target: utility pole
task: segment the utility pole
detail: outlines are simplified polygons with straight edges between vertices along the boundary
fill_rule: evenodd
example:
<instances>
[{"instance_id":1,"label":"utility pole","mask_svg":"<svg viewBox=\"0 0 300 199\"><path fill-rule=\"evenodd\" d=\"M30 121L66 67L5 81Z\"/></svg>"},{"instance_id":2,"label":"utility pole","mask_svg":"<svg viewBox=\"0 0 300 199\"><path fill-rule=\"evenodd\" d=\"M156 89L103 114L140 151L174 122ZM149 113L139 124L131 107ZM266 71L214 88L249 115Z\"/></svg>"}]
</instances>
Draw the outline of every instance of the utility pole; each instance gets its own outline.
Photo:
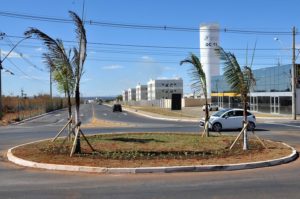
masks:
<instances>
[{"instance_id":1,"label":"utility pole","mask_svg":"<svg viewBox=\"0 0 300 199\"><path fill-rule=\"evenodd\" d=\"M2 72L3 66L2 68L1 53L1 48L0 50L0 120L1 120L3 115L2 108Z\"/></svg>"},{"instance_id":2,"label":"utility pole","mask_svg":"<svg viewBox=\"0 0 300 199\"><path fill-rule=\"evenodd\" d=\"M30 38L32 36L27 36L29 37L26 37L22 39L12 47L12 49L5 55L3 59L1 57L1 48L0 51L0 119L2 119L3 112L2 111L2 77L1 79L2 75L1 72L3 68L2 65L2 64L10 54L21 42L25 40ZM0 39L2 39L5 35L5 33L0 32ZM13 74L12 72L9 73Z\"/></svg>"},{"instance_id":3,"label":"utility pole","mask_svg":"<svg viewBox=\"0 0 300 199\"><path fill-rule=\"evenodd\" d=\"M295 120L297 119L296 112L296 94L296 65L295 60L296 62L295 49L295 43L296 29L294 25L292 32L293 37L292 48L292 114L293 120Z\"/></svg>"}]
</instances>

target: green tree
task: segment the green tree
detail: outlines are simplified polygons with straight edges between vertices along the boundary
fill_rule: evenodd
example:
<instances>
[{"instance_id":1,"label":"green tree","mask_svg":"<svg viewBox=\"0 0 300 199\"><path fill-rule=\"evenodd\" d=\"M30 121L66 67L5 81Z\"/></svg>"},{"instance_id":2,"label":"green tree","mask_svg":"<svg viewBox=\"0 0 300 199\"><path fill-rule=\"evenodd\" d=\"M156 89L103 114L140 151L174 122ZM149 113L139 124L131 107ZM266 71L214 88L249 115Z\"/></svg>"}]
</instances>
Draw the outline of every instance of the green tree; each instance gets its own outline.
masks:
<instances>
[{"instance_id":1,"label":"green tree","mask_svg":"<svg viewBox=\"0 0 300 199\"><path fill-rule=\"evenodd\" d=\"M192 89L193 89L197 92L202 91L204 95L205 99L205 119L204 132L207 137L209 136L209 120L208 103L207 88L206 75L203 69L203 67L198 57L192 53L191 52L190 56L180 62L180 65L187 63L191 65L191 75L193 83L192 84Z\"/></svg>"},{"instance_id":2,"label":"green tree","mask_svg":"<svg viewBox=\"0 0 300 199\"><path fill-rule=\"evenodd\" d=\"M251 68L252 62L249 68L247 65L242 68L238 62L234 54L229 52L225 52L223 48L219 47L216 51L220 58L223 62L224 66L224 76L233 91L239 94L240 94L241 100L243 104L243 128L241 132L242 133L243 131L243 150L248 150L248 143L247 128L249 128L249 124L247 120L247 112L248 98L248 94L250 90L255 83L255 79ZM253 59L252 57L252 61L253 63Z\"/></svg>"},{"instance_id":3,"label":"green tree","mask_svg":"<svg viewBox=\"0 0 300 199\"><path fill-rule=\"evenodd\" d=\"M73 94L74 88L73 90L74 82L74 78L72 69L70 64L59 65L55 64L55 60L52 60L50 56L46 53L44 53L43 56L45 64L46 64L51 71L53 75L53 80L57 83L57 87L59 92L64 93L67 98L68 108L69 119L71 118L72 114L72 108L71 97ZM60 46L64 49L62 43Z\"/></svg>"}]
</instances>

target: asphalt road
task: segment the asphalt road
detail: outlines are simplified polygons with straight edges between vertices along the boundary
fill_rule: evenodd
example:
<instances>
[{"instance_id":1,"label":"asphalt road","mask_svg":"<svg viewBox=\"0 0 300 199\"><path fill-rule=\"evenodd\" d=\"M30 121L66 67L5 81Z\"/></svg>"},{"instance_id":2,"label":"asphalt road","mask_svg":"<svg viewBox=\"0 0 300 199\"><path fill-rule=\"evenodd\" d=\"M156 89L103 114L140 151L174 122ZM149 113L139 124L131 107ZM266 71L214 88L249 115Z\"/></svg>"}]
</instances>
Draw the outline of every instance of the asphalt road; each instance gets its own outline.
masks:
<instances>
[{"instance_id":1,"label":"asphalt road","mask_svg":"<svg viewBox=\"0 0 300 199\"><path fill-rule=\"evenodd\" d=\"M17 125L13 125L6 127L0 127L0 198L113 198L139 198L173 198L177 199L200 198L279 198L300 198L299 190L300 184L300 160L288 164L273 167L239 171L234 171L191 173L153 174L125 174L119 175L89 174L70 172L58 172L26 168L15 165L7 161L5 155L7 149L13 146L35 140L53 137L56 133L66 122L66 111L57 111L46 116ZM199 132L200 128L197 123L189 122L175 122L150 119L126 112L120 113L112 113L110 107L94 105L94 113L97 118L131 123L133 127L128 128L100 129L95 128L84 129L84 133L132 132L170 131L177 132ZM300 150L299 121L278 120L274 119L268 120L258 119L257 134L265 138L286 142ZM92 104L84 104L81 110L81 120L85 123L89 122L93 114ZM229 131L223 133L239 133Z\"/></svg>"}]
</instances>

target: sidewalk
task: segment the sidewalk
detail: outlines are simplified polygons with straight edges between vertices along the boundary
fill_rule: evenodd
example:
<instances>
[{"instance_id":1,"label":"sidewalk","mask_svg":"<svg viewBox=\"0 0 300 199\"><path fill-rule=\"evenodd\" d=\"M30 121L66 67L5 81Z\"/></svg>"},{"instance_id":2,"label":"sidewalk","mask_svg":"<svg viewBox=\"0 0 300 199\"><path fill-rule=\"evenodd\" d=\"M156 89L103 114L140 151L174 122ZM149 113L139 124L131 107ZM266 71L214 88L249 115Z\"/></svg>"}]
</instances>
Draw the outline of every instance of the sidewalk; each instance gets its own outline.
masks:
<instances>
[{"instance_id":1,"label":"sidewalk","mask_svg":"<svg viewBox=\"0 0 300 199\"><path fill-rule=\"evenodd\" d=\"M177 120L184 121L198 121L205 116L205 112L202 109L202 107L185 107L180 110L173 111L169 109L164 108L152 107L146 107L128 106L124 106L124 110L145 116L148 116L152 118L163 119ZM292 116L290 115L276 114L265 113L255 112L251 112L259 119L277 119L292 120ZM212 114L216 111L212 111L208 114Z\"/></svg>"}]
</instances>

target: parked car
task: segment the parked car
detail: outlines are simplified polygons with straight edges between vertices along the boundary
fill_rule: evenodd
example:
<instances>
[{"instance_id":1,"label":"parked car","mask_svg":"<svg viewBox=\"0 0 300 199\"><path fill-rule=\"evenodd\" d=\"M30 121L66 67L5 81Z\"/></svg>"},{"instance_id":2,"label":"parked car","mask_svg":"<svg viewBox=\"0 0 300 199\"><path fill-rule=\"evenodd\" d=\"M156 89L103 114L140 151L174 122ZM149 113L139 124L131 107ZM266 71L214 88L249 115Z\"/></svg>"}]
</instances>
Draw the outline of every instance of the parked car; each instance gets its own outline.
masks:
<instances>
[{"instance_id":1,"label":"parked car","mask_svg":"<svg viewBox=\"0 0 300 199\"><path fill-rule=\"evenodd\" d=\"M214 131L219 132L224 129L239 129L243 127L243 109L223 109L217 112L216 112L210 116L209 121L209 128L213 130ZM256 117L251 113L247 111L247 119L249 123L248 128L248 130L254 130L256 126ZM200 121L200 125L203 126L205 121L204 119Z\"/></svg>"},{"instance_id":2,"label":"parked car","mask_svg":"<svg viewBox=\"0 0 300 199\"><path fill-rule=\"evenodd\" d=\"M208 110L211 111L218 111L219 109L218 105L214 104L208 104ZM202 108L203 111L205 111L205 104Z\"/></svg>"},{"instance_id":3,"label":"parked car","mask_svg":"<svg viewBox=\"0 0 300 199\"><path fill-rule=\"evenodd\" d=\"M122 112L122 108L121 104L114 104L113 107L113 112Z\"/></svg>"}]
</instances>

